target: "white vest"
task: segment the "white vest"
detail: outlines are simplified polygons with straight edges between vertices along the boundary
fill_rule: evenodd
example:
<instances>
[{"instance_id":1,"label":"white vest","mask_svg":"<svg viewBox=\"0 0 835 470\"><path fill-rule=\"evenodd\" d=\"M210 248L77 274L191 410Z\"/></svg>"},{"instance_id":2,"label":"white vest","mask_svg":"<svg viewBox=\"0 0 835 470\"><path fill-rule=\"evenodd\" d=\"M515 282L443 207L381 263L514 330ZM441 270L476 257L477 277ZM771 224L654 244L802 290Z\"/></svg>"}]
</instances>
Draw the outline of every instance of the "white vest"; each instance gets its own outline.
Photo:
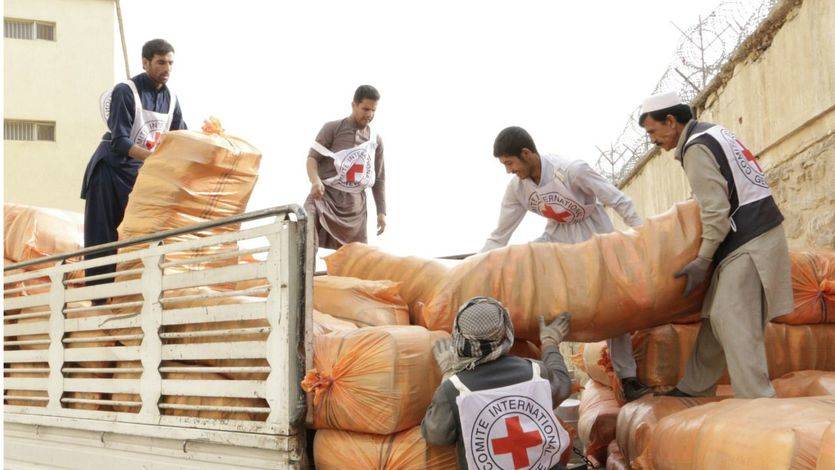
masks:
<instances>
[{"instance_id":1,"label":"white vest","mask_svg":"<svg viewBox=\"0 0 835 470\"><path fill-rule=\"evenodd\" d=\"M550 181L541 186L537 186L532 180L526 179L521 181L528 210L558 223L565 224L573 224L584 220L597 210L597 204L583 204L577 201L583 200L574 193L566 180L564 161L559 157L551 155L542 155L543 162L548 164L542 166L543 172L542 177L546 176L545 171L549 172Z\"/></svg>"},{"instance_id":2,"label":"white vest","mask_svg":"<svg viewBox=\"0 0 835 470\"><path fill-rule=\"evenodd\" d=\"M374 185L375 179L374 162L377 145L377 139L375 131L371 129L368 141L354 147L337 152L333 152L314 140L311 148L322 155L333 159L337 175L322 181L326 185L346 192L359 193Z\"/></svg>"},{"instance_id":3,"label":"white vest","mask_svg":"<svg viewBox=\"0 0 835 470\"><path fill-rule=\"evenodd\" d=\"M123 82L128 85L134 94L135 110L133 122L130 134L131 141L136 145L150 151L154 150L158 143L162 133L169 131L173 120L173 116L177 103L176 95L169 91L171 98L168 113L159 113L144 109L137 89L132 79ZM110 113L110 107L112 96L112 89L100 95L100 108L103 120L107 123Z\"/></svg>"},{"instance_id":4,"label":"white vest","mask_svg":"<svg viewBox=\"0 0 835 470\"><path fill-rule=\"evenodd\" d=\"M455 374L449 379L459 392L456 402L458 406L463 442L469 469L510 470L522 469L547 470L558 463L563 452L569 447L569 435L554 415L550 382L540 377L539 363L532 362L532 380L517 384L488 390L470 391Z\"/></svg>"}]
</instances>

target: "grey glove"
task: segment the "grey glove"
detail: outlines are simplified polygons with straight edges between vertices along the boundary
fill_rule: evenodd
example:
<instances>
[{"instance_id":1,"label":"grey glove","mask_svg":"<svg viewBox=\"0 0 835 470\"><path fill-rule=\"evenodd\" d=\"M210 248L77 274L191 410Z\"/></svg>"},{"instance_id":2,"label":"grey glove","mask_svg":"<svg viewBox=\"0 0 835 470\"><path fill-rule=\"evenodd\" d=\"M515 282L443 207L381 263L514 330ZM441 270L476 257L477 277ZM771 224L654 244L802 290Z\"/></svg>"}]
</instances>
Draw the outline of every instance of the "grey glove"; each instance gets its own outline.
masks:
<instances>
[{"instance_id":1,"label":"grey glove","mask_svg":"<svg viewBox=\"0 0 835 470\"><path fill-rule=\"evenodd\" d=\"M539 333L541 342L543 346L549 344L558 347L567 335L569 331L569 329L571 314L567 312L562 312L554 321L547 325L545 323L544 316L539 316Z\"/></svg>"},{"instance_id":2,"label":"grey glove","mask_svg":"<svg viewBox=\"0 0 835 470\"><path fill-rule=\"evenodd\" d=\"M441 371L444 379L448 378L452 373L455 357L455 353L453 349L452 340L448 338L445 338L437 341L433 346L432 350L435 360Z\"/></svg>"},{"instance_id":3,"label":"grey glove","mask_svg":"<svg viewBox=\"0 0 835 470\"><path fill-rule=\"evenodd\" d=\"M686 265L678 272L674 274L675 279L686 276L686 285L683 294L684 298L688 296L698 287L704 282L709 271L712 260L701 257L697 257Z\"/></svg>"}]
</instances>

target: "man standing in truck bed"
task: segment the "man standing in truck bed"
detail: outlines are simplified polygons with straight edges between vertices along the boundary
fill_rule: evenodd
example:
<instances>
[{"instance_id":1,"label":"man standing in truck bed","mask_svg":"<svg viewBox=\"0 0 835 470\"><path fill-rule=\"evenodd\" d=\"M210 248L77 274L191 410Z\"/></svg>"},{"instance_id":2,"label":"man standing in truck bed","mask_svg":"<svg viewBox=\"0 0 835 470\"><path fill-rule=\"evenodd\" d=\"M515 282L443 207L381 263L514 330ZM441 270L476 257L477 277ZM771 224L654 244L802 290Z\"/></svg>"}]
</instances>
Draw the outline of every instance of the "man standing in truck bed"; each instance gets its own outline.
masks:
<instances>
[{"instance_id":1,"label":"man standing in truck bed","mask_svg":"<svg viewBox=\"0 0 835 470\"><path fill-rule=\"evenodd\" d=\"M385 173L382 140L369 125L374 117L380 94L373 86L364 85L357 88L353 98L351 115L343 119L326 123L320 131L311 147L307 161L307 170L312 189L304 206L315 213L315 231L318 247L335 249L352 242L367 242L367 207L365 189L371 186L377 210L377 235L382 234L386 227L385 184Z\"/></svg>"}]
</instances>

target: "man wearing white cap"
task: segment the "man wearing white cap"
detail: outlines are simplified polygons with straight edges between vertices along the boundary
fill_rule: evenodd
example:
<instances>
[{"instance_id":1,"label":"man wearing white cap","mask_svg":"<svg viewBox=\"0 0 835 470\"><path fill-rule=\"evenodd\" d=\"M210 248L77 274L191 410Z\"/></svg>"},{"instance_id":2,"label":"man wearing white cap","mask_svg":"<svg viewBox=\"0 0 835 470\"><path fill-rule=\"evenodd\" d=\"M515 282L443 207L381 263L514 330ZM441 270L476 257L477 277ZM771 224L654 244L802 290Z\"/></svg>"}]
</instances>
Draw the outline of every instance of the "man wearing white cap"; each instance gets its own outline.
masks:
<instances>
[{"instance_id":1,"label":"man wearing white cap","mask_svg":"<svg viewBox=\"0 0 835 470\"><path fill-rule=\"evenodd\" d=\"M498 226L485 243L482 252L505 246L528 211L546 218L547 222L544 233L534 241L540 242L575 243L586 241L596 234L614 232L614 226L603 206L613 208L630 228L643 224L631 199L593 169L585 161L546 154L540 155L530 134L520 127L508 127L500 132L494 142L494 155L508 172L516 176L509 182L502 203ZM625 334L607 341L614 371L621 380L625 400L631 401L651 391L637 379L637 367L633 354L630 334Z\"/></svg>"},{"instance_id":2,"label":"man wearing white cap","mask_svg":"<svg viewBox=\"0 0 835 470\"><path fill-rule=\"evenodd\" d=\"M686 277L685 297L704 282L712 266L713 274L702 308L702 322L694 350L688 361L684 377L669 394L676 396L705 396L714 394L716 384L727 366L736 398L774 397L775 392L769 380L764 341L764 329L769 320L793 311L793 299L787 243L782 225L783 217L772 196L764 174L753 154L727 129L719 125L696 121L689 106L673 92L648 97L644 102L639 120L652 142L665 150L675 150L674 156L682 165L701 210L702 238L698 256L682 268L676 277Z\"/></svg>"}]
</instances>

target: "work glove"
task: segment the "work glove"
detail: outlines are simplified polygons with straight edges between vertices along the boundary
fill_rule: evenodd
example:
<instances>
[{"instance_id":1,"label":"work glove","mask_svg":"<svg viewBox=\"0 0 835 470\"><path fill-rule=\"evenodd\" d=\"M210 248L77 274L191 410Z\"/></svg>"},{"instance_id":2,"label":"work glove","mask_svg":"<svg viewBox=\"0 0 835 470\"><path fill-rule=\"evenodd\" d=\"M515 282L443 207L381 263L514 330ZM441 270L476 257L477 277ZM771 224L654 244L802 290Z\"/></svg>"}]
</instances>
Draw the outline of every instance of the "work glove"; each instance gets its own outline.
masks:
<instances>
[{"instance_id":1,"label":"work glove","mask_svg":"<svg viewBox=\"0 0 835 470\"><path fill-rule=\"evenodd\" d=\"M445 338L437 341L433 346L432 350L435 360L441 371L444 379L448 378L453 372L453 368L455 360L455 353L453 347L452 340L449 338Z\"/></svg>"},{"instance_id":2,"label":"work glove","mask_svg":"<svg viewBox=\"0 0 835 470\"><path fill-rule=\"evenodd\" d=\"M552 345L556 347L561 343L568 334L571 316L571 314L567 312L562 312L554 321L547 325L546 326L544 316L539 316L539 330L540 340L543 347L546 345Z\"/></svg>"},{"instance_id":3,"label":"work glove","mask_svg":"<svg viewBox=\"0 0 835 470\"><path fill-rule=\"evenodd\" d=\"M686 285L683 294L684 298L688 296L698 287L704 282L709 271L712 260L701 257L696 257L695 259L687 264L678 272L674 274L675 279L683 276L687 276Z\"/></svg>"}]
</instances>

